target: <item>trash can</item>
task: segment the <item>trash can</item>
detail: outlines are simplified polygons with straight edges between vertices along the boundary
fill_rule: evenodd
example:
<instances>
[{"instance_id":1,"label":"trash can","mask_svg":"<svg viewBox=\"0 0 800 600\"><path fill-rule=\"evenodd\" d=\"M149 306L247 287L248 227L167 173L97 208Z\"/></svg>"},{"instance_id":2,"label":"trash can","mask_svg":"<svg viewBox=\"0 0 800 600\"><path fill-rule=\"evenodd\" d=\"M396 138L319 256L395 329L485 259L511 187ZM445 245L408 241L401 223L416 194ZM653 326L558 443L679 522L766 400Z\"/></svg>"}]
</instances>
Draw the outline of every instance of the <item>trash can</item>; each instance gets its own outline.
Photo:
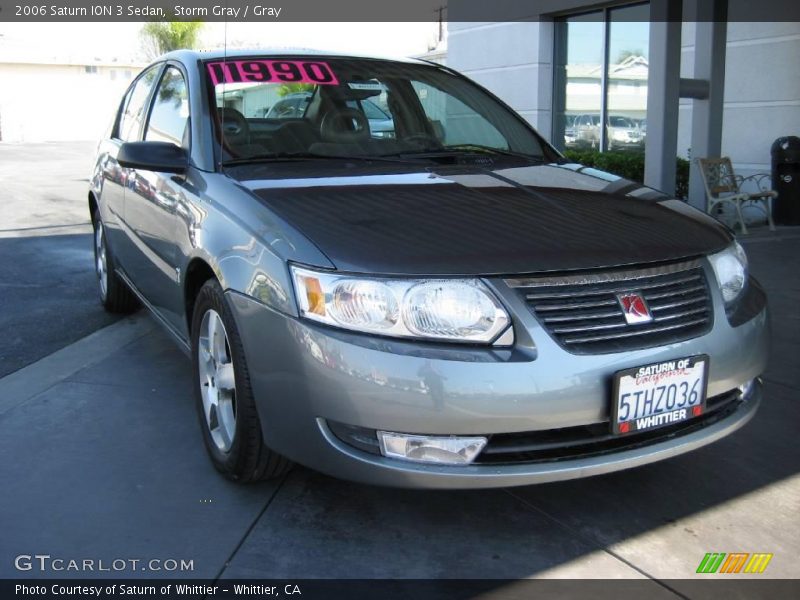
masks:
<instances>
[{"instance_id":1,"label":"trash can","mask_svg":"<svg viewBox=\"0 0 800 600\"><path fill-rule=\"evenodd\" d=\"M771 146L772 170L772 185L778 195L773 201L773 218L776 224L787 225L800 225L800 137L794 136L785 136L777 139Z\"/></svg>"}]
</instances>

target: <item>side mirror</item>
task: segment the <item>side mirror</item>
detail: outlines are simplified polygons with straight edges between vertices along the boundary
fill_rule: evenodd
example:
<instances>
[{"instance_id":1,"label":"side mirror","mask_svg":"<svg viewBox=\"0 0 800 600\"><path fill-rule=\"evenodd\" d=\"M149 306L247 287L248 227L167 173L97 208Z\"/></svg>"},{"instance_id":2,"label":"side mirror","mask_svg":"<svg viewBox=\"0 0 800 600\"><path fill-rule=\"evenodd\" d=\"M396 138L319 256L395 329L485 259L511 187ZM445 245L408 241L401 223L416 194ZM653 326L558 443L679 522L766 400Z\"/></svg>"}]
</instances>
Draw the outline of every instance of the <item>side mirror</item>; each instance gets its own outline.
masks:
<instances>
[{"instance_id":1,"label":"side mirror","mask_svg":"<svg viewBox=\"0 0 800 600\"><path fill-rule=\"evenodd\" d=\"M117 155L117 161L122 167L129 168L162 172L177 173L184 173L188 166L188 156L186 150L170 142L145 141L126 142L121 145Z\"/></svg>"}]
</instances>

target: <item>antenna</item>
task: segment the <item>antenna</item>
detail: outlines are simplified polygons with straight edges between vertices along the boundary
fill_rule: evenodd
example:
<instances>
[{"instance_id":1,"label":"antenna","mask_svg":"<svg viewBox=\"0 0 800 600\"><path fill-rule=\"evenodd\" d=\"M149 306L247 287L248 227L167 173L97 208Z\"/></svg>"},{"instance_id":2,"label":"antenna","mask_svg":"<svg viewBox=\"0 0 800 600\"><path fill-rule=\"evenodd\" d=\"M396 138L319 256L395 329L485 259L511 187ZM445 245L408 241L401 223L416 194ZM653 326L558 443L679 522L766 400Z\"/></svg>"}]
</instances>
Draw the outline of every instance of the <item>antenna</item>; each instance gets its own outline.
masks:
<instances>
[{"instance_id":1,"label":"antenna","mask_svg":"<svg viewBox=\"0 0 800 600\"><path fill-rule=\"evenodd\" d=\"M220 151L219 155L220 165L220 171L223 171L223 151L224 153L223 136L225 135L224 124L226 106L225 103L225 97L226 83L223 78L222 87L222 98L223 102L221 108L221 115L219 110L216 106L216 89L214 95L214 99L215 109L218 113L219 123L219 139ZM223 25L224 30L223 39L223 72L226 67L227 59L227 40L228 10L228 0L225 0L225 17Z\"/></svg>"},{"instance_id":2,"label":"antenna","mask_svg":"<svg viewBox=\"0 0 800 600\"><path fill-rule=\"evenodd\" d=\"M227 62L227 40L228 10L227 12L228 4L228 0L226 0L225 5L226 7L224 25L224 29L223 52L223 62ZM223 105L224 107L224 102Z\"/></svg>"},{"instance_id":3,"label":"antenna","mask_svg":"<svg viewBox=\"0 0 800 600\"><path fill-rule=\"evenodd\" d=\"M443 41L443 13L447 10L446 5L441 5L433 11L438 14L438 36L437 45Z\"/></svg>"}]
</instances>

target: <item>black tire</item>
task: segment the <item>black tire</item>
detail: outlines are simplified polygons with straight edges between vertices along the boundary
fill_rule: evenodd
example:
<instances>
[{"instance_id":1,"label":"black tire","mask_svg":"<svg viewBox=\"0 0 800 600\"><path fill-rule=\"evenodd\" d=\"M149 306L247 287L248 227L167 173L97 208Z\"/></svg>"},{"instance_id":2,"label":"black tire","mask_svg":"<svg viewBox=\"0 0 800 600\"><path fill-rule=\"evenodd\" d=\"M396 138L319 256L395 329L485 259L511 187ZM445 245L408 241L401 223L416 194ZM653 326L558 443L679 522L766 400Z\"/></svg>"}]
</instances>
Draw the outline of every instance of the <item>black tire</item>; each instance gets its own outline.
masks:
<instances>
[{"instance_id":1,"label":"black tire","mask_svg":"<svg viewBox=\"0 0 800 600\"><path fill-rule=\"evenodd\" d=\"M140 306L139 300L123 281L116 273L114 259L107 242L104 228L99 214L96 210L93 216L93 242L95 265L95 272L98 279L98 288L101 303L106 311L114 313L130 313L136 311ZM99 256L101 245L105 260L105 284L101 270Z\"/></svg>"},{"instance_id":2,"label":"black tire","mask_svg":"<svg viewBox=\"0 0 800 600\"><path fill-rule=\"evenodd\" d=\"M260 420L254 399L243 346L236 324L221 287L216 279L210 279L201 288L195 300L191 332L195 403L205 445L212 462L217 470L232 481L247 483L280 477L290 470L292 464L288 459L268 448L263 437ZM232 394L235 411L235 433L228 449L221 448L213 436L204 405L204 386L208 388L207 383L201 382L201 356L200 341L206 313L218 315L221 319L227 339L225 346L233 371L235 389Z\"/></svg>"}]
</instances>

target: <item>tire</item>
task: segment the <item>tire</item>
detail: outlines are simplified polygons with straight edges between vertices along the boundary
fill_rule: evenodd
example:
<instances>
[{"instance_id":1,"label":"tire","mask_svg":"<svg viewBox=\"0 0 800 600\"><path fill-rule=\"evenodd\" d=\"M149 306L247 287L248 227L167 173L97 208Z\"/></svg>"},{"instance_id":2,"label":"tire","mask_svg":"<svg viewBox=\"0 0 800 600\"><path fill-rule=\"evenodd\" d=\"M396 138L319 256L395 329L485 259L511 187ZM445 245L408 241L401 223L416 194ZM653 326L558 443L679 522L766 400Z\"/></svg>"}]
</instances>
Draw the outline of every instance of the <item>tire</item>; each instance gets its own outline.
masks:
<instances>
[{"instance_id":1,"label":"tire","mask_svg":"<svg viewBox=\"0 0 800 600\"><path fill-rule=\"evenodd\" d=\"M268 448L264 441L259 417L254 399L244 350L235 321L219 284L215 279L210 279L201 288L195 301L192 319L192 352L195 402L205 445L212 462L217 470L231 480L246 483L283 476L291 467L292 462Z\"/></svg>"},{"instance_id":2,"label":"tire","mask_svg":"<svg viewBox=\"0 0 800 600\"><path fill-rule=\"evenodd\" d=\"M132 313L140 307L138 299L116 273L114 260L107 243L104 226L96 210L92 219L94 232L93 239L95 270L98 281L98 287L101 303L106 311L114 313Z\"/></svg>"}]
</instances>

